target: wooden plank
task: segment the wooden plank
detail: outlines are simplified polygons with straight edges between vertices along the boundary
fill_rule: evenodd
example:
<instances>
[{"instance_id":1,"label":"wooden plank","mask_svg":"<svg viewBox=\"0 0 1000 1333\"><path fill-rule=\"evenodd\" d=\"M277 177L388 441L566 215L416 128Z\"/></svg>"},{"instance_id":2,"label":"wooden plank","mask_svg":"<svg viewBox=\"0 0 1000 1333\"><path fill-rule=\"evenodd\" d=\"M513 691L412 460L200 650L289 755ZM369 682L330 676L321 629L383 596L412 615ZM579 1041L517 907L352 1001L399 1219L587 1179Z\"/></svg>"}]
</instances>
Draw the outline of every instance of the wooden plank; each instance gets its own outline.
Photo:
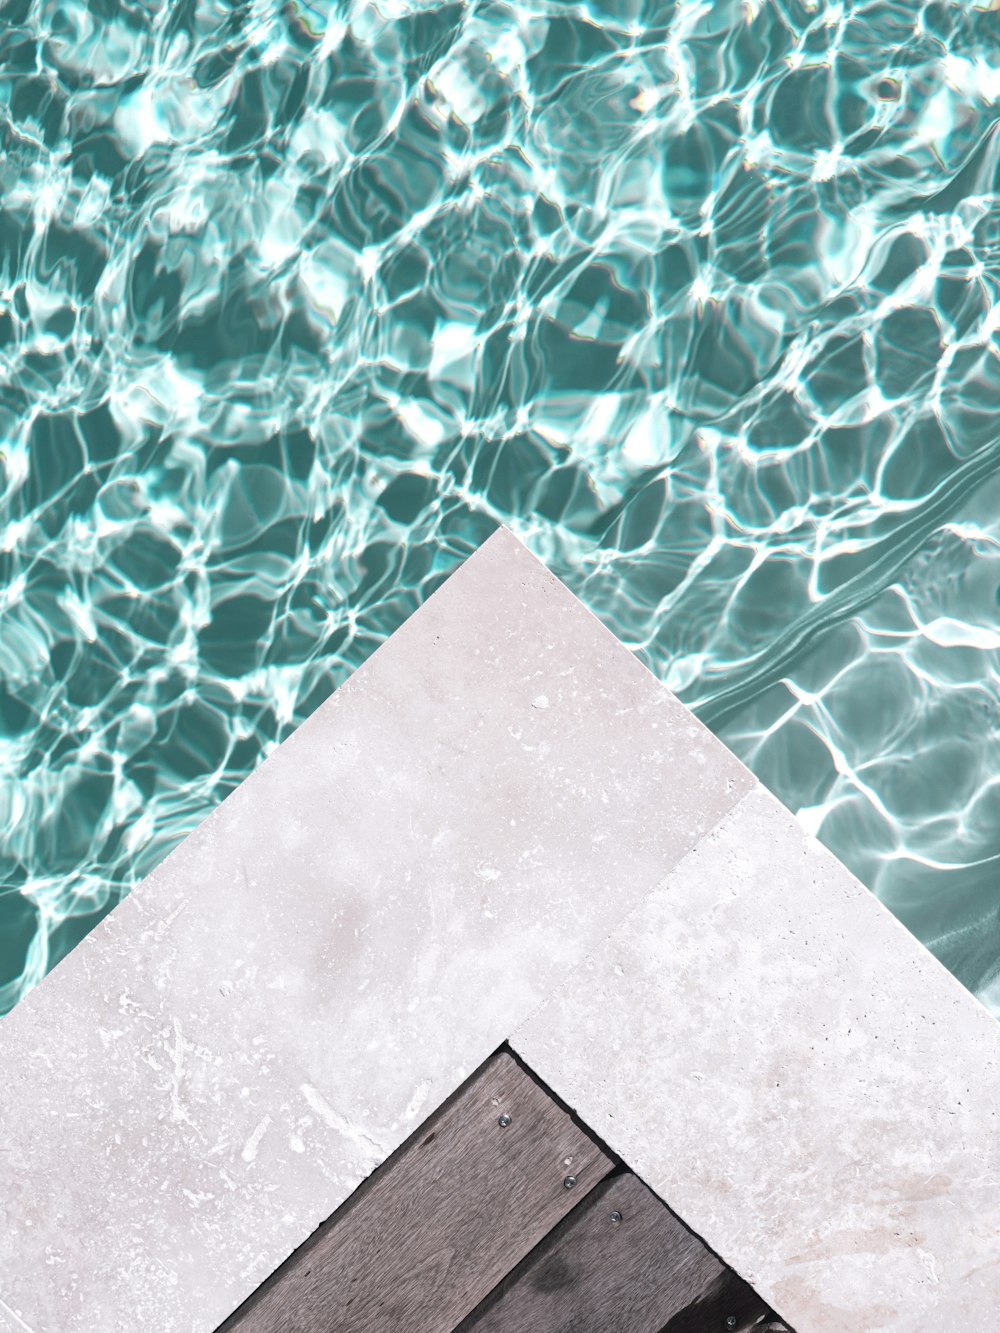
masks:
<instances>
[{"instance_id":1,"label":"wooden plank","mask_svg":"<svg viewBox=\"0 0 1000 1333\"><path fill-rule=\"evenodd\" d=\"M551 1333L564 1330L580 1333L727 1333L785 1328L780 1322L760 1322L770 1315L767 1305L714 1255L634 1175L626 1174L604 1182L527 1257L461 1325L459 1333Z\"/></svg>"},{"instance_id":2,"label":"wooden plank","mask_svg":"<svg viewBox=\"0 0 1000 1333\"><path fill-rule=\"evenodd\" d=\"M604 1177L613 1165L598 1146L508 1054L493 1057L454 1100L442 1107L398 1153L374 1173L360 1190L218 1330L224 1333L449 1333L520 1259Z\"/></svg>"}]
</instances>

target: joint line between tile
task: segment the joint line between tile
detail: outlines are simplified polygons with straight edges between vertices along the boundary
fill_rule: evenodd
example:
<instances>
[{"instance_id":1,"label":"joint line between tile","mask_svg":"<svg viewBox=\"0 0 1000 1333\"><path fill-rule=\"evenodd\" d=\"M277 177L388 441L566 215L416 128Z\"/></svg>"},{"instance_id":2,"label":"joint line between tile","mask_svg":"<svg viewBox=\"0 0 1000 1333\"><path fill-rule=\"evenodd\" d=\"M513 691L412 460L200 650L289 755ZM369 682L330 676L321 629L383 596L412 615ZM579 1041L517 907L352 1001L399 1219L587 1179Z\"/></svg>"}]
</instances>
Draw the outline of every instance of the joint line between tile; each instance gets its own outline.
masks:
<instances>
[{"instance_id":1,"label":"joint line between tile","mask_svg":"<svg viewBox=\"0 0 1000 1333\"><path fill-rule=\"evenodd\" d=\"M0 1310L3 1310L13 1318L18 1325L28 1333L38 1333L33 1329L19 1317L15 1311L10 1307L0 1297Z\"/></svg>"}]
</instances>

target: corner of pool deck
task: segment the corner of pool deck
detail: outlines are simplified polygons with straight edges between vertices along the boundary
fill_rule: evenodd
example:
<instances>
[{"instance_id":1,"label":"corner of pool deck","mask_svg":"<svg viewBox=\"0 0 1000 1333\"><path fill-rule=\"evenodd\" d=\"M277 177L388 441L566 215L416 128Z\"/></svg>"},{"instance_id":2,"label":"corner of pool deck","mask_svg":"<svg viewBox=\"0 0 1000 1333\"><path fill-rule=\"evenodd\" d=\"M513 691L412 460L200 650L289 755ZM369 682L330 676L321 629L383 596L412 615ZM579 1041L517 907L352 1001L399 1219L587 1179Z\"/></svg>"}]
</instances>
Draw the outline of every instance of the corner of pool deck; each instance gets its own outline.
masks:
<instances>
[{"instance_id":1,"label":"corner of pool deck","mask_svg":"<svg viewBox=\"0 0 1000 1333\"><path fill-rule=\"evenodd\" d=\"M751 775L510 533L501 528L0 1025L0 1333L212 1333L503 1041L799 1333L992 1331L1000 1304L1000 1138L994 1101L1000 1067L1000 1026Z\"/></svg>"}]
</instances>

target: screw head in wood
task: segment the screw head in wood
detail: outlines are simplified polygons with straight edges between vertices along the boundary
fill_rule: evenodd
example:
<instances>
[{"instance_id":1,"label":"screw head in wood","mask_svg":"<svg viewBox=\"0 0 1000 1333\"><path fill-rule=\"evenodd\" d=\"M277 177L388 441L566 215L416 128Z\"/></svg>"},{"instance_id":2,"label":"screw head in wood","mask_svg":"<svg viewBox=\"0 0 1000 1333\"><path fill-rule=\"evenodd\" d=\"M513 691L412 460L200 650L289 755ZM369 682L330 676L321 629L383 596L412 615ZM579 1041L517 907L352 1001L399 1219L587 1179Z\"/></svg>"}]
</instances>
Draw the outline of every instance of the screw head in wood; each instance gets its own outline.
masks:
<instances>
[{"instance_id":1,"label":"screw head in wood","mask_svg":"<svg viewBox=\"0 0 1000 1333\"><path fill-rule=\"evenodd\" d=\"M737 1325L738 1321L736 1315L731 1315L727 1317L726 1322L727 1328L734 1329Z\"/></svg>"},{"instance_id":2,"label":"screw head in wood","mask_svg":"<svg viewBox=\"0 0 1000 1333\"><path fill-rule=\"evenodd\" d=\"M563 1185L564 1183L564 1188L568 1190L573 1188L576 1184L576 1177L572 1175L568 1175L564 1178Z\"/></svg>"},{"instance_id":3,"label":"screw head in wood","mask_svg":"<svg viewBox=\"0 0 1000 1333\"><path fill-rule=\"evenodd\" d=\"M497 1123L500 1128L507 1128L511 1123L511 1116L503 1112L498 1118Z\"/></svg>"},{"instance_id":4,"label":"screw head in wood","mask_svg":"<svg viewBox=\"0 0 1000 1333\"><path fill-rule=\"evenodd\" d=\"M619 1225L622 1220L622 1213L618 1210L613 1210L610 1215L610 1220L613 1225Z\"/></svg>"}]
</instances>

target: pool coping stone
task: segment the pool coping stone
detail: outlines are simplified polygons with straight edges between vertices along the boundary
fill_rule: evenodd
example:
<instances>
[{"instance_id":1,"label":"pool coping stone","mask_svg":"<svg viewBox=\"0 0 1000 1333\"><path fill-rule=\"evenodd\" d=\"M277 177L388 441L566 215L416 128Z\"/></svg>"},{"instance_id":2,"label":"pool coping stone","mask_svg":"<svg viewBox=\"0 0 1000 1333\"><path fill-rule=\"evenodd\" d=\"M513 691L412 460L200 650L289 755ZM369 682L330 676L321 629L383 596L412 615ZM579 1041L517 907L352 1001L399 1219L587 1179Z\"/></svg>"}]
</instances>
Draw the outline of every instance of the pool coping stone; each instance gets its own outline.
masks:
<instances>
[{"instance_id":1,"label":"pool coping stone","mask_svg":"<svg viewBox=\"0 0 1000 1333\"><path fill-rule=\"evenodd\" d=\"M34 1333L211 1333L503 1040L800 1333L867 1329L914 1333L959 1312L969 1333L990 1327L1000 1302L1000 1152L989 1092L1000 1066L1000 1029L992 1018L538 560L502 527L0 1024L0 1300Z\"/></svg>"}]
</instances>

